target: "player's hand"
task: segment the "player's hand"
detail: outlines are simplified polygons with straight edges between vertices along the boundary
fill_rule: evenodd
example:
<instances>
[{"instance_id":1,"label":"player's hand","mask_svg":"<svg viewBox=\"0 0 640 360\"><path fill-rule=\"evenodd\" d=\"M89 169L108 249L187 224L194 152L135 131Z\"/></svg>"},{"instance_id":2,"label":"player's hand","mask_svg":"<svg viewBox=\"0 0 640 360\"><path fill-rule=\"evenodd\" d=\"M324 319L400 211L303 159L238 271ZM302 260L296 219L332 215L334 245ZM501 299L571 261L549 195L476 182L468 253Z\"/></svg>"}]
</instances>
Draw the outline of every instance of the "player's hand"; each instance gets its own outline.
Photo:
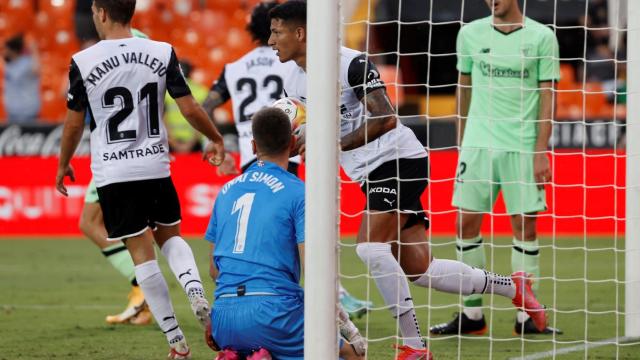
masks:
<instances>
[{"instance_id":1,"label":"player's hand","mask_svg":"<svg viewBox=\"0 0 640 360\"><path fill-rule=\"evenodd\" d=\"M223 144L222 140L210 142L205 146L203 153L203 160L207 160L211 165L215 166L219 166L223 163L225 156L224 144Z\"/></svg>"},{"instance_id":2,"label":"player's hand","mask_svg":"<svg viewBox=\"0 0 640 360\"><path fill-rule=\"evenodd\" d=\"M205 340L208 346L214 351L219 351L221 350L219 346L216 342L212 335L211 324L211 322L209 322L205 329Z\"/></svg>"},{"instance_id":3,"label":"player's hand","mask_svg":"<svg viewBox=\"0 0 640 360\"><path fill-rule=\"evenodd\" d=\"M534 167L533 165L534 173L534 178L537 184L539 189L543 189L545 184L551 181L551 176L550 163L546 153L542 152L543 153L536 153L534 156Z\"/></svg>"},{"instance_id":4,"label":"player's hand","mask_svg":"<svg viewBox=\"0 0 640 360\"><path fill-rule=\"evenodd\" d=\"M58 167L56 178L56 188L58 192L65 196L69 196L68 195L67 189L64 184L64 177L68 176L72 182L75 182L75 176L73 167L70 164L65 167Z\"/></svg>"},{"instance_id":5,"label":"player's hand","mask_svg":"<svg viewBox=\"0 0 640 360\"><path fill-rule=\"evenodd\" d=\"M306 146L307 145L303 144L299 147L298 152L298 153L301 157L301 160L304 162L306 162Z\"/></svg>"},{"instance_id":6,"label":"player's hand","mask_svg":"<svg viewBox=\"0 0 640 360\"><path fill-rule=\"evenodd\" d=\"M218 166L217 171L217 175L219 176L234 175L239 174L239 170L236 166L235 158L232 156L225 156L223 162Z\"/></svg>"}]
</instances>

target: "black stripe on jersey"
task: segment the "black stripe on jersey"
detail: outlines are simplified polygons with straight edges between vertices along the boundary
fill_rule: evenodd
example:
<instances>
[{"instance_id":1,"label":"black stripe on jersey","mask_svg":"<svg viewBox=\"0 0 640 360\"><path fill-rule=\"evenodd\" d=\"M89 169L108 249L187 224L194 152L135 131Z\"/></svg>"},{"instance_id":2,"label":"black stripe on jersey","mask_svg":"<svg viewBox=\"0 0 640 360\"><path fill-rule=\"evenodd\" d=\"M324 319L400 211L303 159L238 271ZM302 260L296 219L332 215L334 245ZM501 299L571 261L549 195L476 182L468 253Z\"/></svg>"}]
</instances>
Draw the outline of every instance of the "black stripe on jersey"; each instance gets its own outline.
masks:
<instances>
[{"instance_id":1,"label":"black stripe on jersey","mask_svg":"<svg viewBox=\"0 0 640 360\"><path fill-rule=\"evenodd\" d=\"M85 110L88 106L88 99L86 89L79 68L76 63L73 57L70 64L69 73L69 88L67 96L67 108L74 111L80 112Z\"/></svg>"},{"instance_id":2,"label":"black stripe on jersey","mask_svg":"<svg viewBox=\"0 0 640 360\"><path fill-rule=\"evenodd\" d=\"M173 48L171 50L171 54L169 63L167 67L166 80L166 88L170 95L174 99L189 95L191 94L191 92L182 71L177 57Z\"/></svg>"},{"instance_id":3,"label":"black stripe on jersey","mask_svg":"<svg viewBox=\"0 0 640 360\"><path fill-rule=\"evenodd\" d=\"M365 54L362 54L354 58L353 58L349 66L347 75L349 84L357 96L358 100L362 100L364 96L374 90L386 87L380 78L380 74L374 64L369 60L367 58Z\"/></svg>"},{"instance_id":4,"label":"black stripe on jersey","mask_svg":"<svg viewBox=\"0 0 640 360\"><path fill-rule=\"evenodd\" d=\"M218 93L221 98L221 101L224 102L228 101L231 97L226 80L226 64L219 77L213 84L210 89L210 91L214 91Z\"/></svg>"},{"instance_id":5,"label":"black stripe on jersey","mask_svg":"<svg viewBox=\"0 0 640 360\"><path fill-rule=\"evenodd\" d=\"M91 133L96 127L97 127L93 113L90 105L88 103L87 105L87 110L89 117L89 125Z\"/></svg>"}]
</instances>

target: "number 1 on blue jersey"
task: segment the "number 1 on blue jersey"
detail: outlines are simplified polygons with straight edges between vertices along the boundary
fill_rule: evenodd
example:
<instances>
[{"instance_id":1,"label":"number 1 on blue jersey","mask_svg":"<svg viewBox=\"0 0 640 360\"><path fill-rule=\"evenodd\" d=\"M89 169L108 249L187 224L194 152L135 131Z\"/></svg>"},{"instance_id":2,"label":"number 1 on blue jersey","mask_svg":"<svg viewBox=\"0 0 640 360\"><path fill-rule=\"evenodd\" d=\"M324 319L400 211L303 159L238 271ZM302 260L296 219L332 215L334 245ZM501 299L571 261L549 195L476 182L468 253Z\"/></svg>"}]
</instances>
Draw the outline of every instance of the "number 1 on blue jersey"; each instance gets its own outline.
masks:
<instances>
[{"instance_id":1,"label":"number 1 on blue jersey","mask_svg":"<svg viewBox=\"0 0 640 360\"><path fill-rule=\"evenodd\" d=\"M231 215L240 212L237 220L237 224L234 248L233 253L240 254L244 252L246 240L248 223L253 202L255 197L255 193L246 193L236 200L233 205Z\"/></svg>"}]
</instances>

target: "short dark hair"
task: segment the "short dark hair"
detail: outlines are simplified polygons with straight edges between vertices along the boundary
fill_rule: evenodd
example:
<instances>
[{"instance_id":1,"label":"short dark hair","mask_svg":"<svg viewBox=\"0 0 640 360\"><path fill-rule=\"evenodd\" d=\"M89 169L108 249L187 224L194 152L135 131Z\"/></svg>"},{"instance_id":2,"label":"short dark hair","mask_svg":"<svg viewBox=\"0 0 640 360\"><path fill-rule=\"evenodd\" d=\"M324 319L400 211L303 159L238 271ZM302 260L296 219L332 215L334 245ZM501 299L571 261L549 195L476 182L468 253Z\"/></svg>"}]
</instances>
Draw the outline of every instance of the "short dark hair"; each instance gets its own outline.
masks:
<instances>
[{"instance_id":1,"label":"short dark hair","mask_svg":"<svg viewBox=\"0 0 640 360\"><path fill-rule=\"evenodd\" d=\"M93 0L97 8L101 8L105 10L111 20L117 23L124 24L129 24L134 14L136 5L136 0Z\"/></svg>"},{"instance_id":2,"label":"short dark hair","mask_svg":"<svg viewBox=\"0 0 640 360\"><path fill-rule=\"evenodd\" d=\"M264 155L278 155L286 151L290 145L292 133L290 120L282 109L270 107L266 107L255 113L252 118L252 129L254 141L259 152Z\"/></svg>"},{"instance_id":3,"label":"short dark hair","mask_svg":"<svg viewBox=\"0 0 640 360\"><path fill-rule=\"evenodd\" d=\"M20 33L13 36L6 41L5 46L9 49L15 52L20 53L23 51L24 47L24 34Z\"/></svg>"},{"instance_id":4,"label":"short dark hair","mask_svg":"<svg viewBox=\"0 0 640 360\"><path fill-rule=\"evenodd\" d=\"M251 14L250 22L247 24L246 29L251 35L253 40L258 42L262 45L267 45L270 34L270 20L269 16L270 10L274 8L279 4L276 0L272 2L262 2L255 6Z\"/></svg>"},{"instance_id":5,"label":"short dark hair","mask_svg":"<svg viewBox=\"0 0 640 360\"><path fill-rule=\"evenodd\" d=\"M289 0L279 5L272 9L269 13L271 19L280 19L285 22L289 22L306 27L307 13L307 6L306 1L300 0Z\"/></svg>"}]
</instances>

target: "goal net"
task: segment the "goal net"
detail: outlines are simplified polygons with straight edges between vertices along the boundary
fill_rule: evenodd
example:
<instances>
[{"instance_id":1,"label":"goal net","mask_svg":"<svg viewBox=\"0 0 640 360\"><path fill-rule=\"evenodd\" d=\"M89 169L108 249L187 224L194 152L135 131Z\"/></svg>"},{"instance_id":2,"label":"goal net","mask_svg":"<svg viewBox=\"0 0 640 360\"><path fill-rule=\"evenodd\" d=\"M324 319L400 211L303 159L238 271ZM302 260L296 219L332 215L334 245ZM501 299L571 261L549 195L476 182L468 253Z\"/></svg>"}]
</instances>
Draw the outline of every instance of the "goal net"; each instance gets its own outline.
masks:
<instances>
[{"instance_id":1,"label":"goal net","mask_svg":"<svg viewBox=\"0 0 640 360\"><path fill-rule=\"evenodd\" d=\"M526 20L525 27L533 27L533 20L550 29L560 49L550 59L557 64L560 77L540 78L533 89L524 78L537 75L542 49L554 44L519 35L520 69L509 69L499 49L518 28L497 29L475 53L461 53L455 43L460 29L493 13L485 1L389 0L343 0L338 3L309 5L309 49L332 22L314 20L314 10L322 6L331 14L340 5L339 45L363 52L377 67L399 120L414 132L429 154L430 168L429 183L420 200L431 223L426 235L434 258L467 260L462 254L468 243L459 240L458 209L451 204L455 185L462 169L459 164L461 117L470 122L455 97L462 77L456 63L465 56L476 62L488 59L486 64L474 65L468 77L478 81L473 71L481 71L489 80L470 84L471 98L483 90L489 109L502 106L500 96L506 91L520 94L521 102L507 105L520 110L509 115L521 122L530 92L542 92L546 79L552 86L551 121L553 130L545 154L549 160L551 177L544 182L546 210L538 212L535 237L538 247L526 247L534 242L514 242L514 233L523 234L525 228L512 229L512 209L523 209L504 198L505 187L522 193L529 182L519 167L520 178L508 180L495 162L487 162L489 198L498 197L495 205L483 217L477 249L482 249L486 270L507 275L515 271L514 246L522 253L538 254L539 274L535 274L535 294L546 307L552 334L518 334L517 320L527 321L518 314L508 299L485 294L479 302L467 303L467 298L412 285L410 289L421 334L436 359L635 358L640 350L640 204L639 145L633 135L638 133L638 105L640 4L634 0L515 0ZM353 320L369 343L368 359L390 359L400 353L392 345L403 343L399 320L393 317L379 292L374 278L356 253L356 238L363 215L368 211L359 184L341 173L338 177L340 215L336 278L352 296L374 303L365 316ZM431 326L452 322L454 314L477 305L484 317L487 329L476 334L430 334ZM313 82L315 67L309 64L309 132L313 133L316 110L324 100L313 100L311 90L320 83ZM521 145L532 141L521 128L504 141ZM314 157L308 159L307 182L319 175ZM518 77L521 85L505 89L500 77ZM329 138L323 139L325 148L335 148L338 141L329 130ZM501 126L499 114L487 120L494 131ZM307 270L307 282L324 275ZM306 199L309 209L317 205L312 194ZM489 156L494 159L499 149L488 147ZM497 1L496 11L512 1ZM337 61L325 65L327 70L339 66ZM538 129L543 121L536 116L534 128ZM315 144L308 144L308 153L312 157ZM309 50L310 60L321 50ZM331 153L324 166L337 159ZM323 305L307 298L307 304ZM532 159L536 149L532 148L528 152ZM376 235L366 231L372 241ZM328 94L336 88L329 85ZM341 114L329 112L338 119Z\"/></svg>"}]
</instances>

